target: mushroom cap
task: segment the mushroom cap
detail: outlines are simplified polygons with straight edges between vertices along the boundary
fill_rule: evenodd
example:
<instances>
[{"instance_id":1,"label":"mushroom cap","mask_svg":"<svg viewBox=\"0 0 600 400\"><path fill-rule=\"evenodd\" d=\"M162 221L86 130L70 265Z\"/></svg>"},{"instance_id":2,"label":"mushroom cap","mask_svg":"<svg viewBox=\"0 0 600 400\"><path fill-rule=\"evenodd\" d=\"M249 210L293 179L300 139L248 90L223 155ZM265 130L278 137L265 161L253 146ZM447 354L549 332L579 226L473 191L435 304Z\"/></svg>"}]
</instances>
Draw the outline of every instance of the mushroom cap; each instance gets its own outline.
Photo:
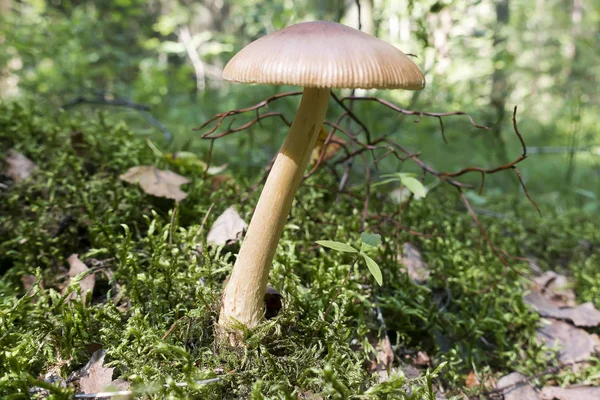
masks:
<instances>
[{"instance_id":1,"label":"mushroom cap","mask_svg":"<svg viewBox=\"0 0 600 400\"><path fill-rule=\"evenodd\" d=\"M423 74L413 61L397 48L379 39L358 30L337 23L326 21L316 21L296 24L265 36L249 44L234 56L224 68L222 77L226 80L245 83L255 83L324 88L402 89L419 90L425 88L425 80Z\"/></svg>"}]
</instances>

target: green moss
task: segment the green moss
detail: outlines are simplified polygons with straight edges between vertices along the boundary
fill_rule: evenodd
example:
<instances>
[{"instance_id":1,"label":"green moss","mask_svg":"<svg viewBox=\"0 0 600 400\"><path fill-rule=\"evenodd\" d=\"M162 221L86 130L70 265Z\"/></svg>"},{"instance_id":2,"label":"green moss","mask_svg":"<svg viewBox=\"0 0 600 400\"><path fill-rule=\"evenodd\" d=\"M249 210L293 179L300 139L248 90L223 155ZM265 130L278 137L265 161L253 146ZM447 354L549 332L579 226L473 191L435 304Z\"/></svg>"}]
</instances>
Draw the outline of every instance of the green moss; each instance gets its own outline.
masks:
<instances>
[{"instance_id":1,"label":"green moss","mask_svg":"<svg viewBox=\"0 0 600 400\"><path fill-rule=\"evenodd\" d=\"M204 242L208 229L201 224L212 205L207 226L232 203L248 221L257 196L242 204L241 200L255 177L240 176L215 192L192 166L171 166L124 126L107 126L100 115L92 121L69 120L65 115L39 116L34 107L0 104L0 160L12 147L37 163L40 170L27 181L16 185L2 174L0 182L7 186L0 194L0 395L4 398L26 398L31 386L49 386L55 398L68 398L74 389L40 382L50 369L64 379L84 364L99 345L108 352L106 360L116 374L132 382L135 390L149 392L151 397L204 398L297 398L300 393L315 393L327 398L398 398L412 386L414 399L430 395L432 380L461 392L467 372L480 370L495 376L514 370L533 374L547 369L549 358L534 339L538 318L521 301L531 266L513 258L509 269L492 253L454 193L438 190L403 213L401 222L426 236L415 236L391 223L367 228L380 233L385 242L375 257L384 271L384 286L378 287L364 267L356 267L324 322L323 314L350 267L350 256L324 250L313 242L324 238L357 244L361 227L362 203L336 199L326 187L336 185L332 177L322 173L302 187L277 252L271 275L271 284L283 294L284 310L248 336L245 350L216 348L213 334L223 282L231 269L237 248L209 249ZM593 255L600 245L599 222L575 212L562 215L547 211L541 219L525 205L511 211L508 201L491 210L502 214L502 219L481 216L494 243L512 255L534 257L541 268L558 270L573 277L580 301L599 301L600 259ZM436 367L445 360L448 364L438 372L412 380L399 376L379 385L364 366L373 348L369 338L380 331L374 308L379 307L398 355L426 351ZM119 175L132 166L151 164L183 174L193 181L182 188L190 195L179 206L171 227L174 203L143 194L139 187L119 181ZM68 256L75 253L96 271L98 283L89 301L65 301L79 286L74 282L63 295ZM415 285L401 269L396 258L406 240L419 247L433 272L427 285ZM383 196L372 198L370 210L396 211ZM39 281L26 292L20 278L33 274ZM221 381L201 386L192 382L218 376ZM356 200L365 196L360 186L353 190ZM81 132L74 149L70 137ZM189 382L190 387L176 387L173 382Z\"/></svg>"}]
</instances>

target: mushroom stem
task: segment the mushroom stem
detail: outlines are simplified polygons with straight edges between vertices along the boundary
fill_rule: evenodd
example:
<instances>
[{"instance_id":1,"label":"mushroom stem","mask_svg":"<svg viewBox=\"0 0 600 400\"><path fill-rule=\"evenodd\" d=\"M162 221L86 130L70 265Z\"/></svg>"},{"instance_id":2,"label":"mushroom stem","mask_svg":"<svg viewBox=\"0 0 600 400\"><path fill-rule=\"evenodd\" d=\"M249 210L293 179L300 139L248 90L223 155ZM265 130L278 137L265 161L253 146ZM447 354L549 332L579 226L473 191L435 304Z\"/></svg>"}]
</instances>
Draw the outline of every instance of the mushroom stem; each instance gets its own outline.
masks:
<instances>
[{"instance_id":1,"label":"mushroom stem","mask_svg":"<svg viewBox=\"0 0 600 400\"><path fill-rule=\"evenodd\" d=\"M219 323L222 327L237 321L249 328L257 326L264 317L264 297L273 258L297 190L301 182L313 149L318 138L328 105L331 89L305 88L300 105L289 132L278 154L267 179L248 228L230 278L223 295ZM233 343L238 341L231 337Z\"/></svg>"}]
</instances>

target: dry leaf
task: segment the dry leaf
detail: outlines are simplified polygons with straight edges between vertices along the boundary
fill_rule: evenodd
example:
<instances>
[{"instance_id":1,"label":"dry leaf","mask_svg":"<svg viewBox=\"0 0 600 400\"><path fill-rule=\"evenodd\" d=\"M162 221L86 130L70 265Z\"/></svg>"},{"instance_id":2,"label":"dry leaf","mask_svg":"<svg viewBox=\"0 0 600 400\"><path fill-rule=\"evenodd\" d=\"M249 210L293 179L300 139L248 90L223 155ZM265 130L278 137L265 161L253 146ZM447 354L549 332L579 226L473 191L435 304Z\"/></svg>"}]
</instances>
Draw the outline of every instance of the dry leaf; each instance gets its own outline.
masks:
<instances>
[{"instance_id":1,"label":"dry leaf","mask_svg":"<svg viewBox=\"0 0 600 400\"><path fill-rule=\"evenodd\" d=\"M538 400L538 395L536 391L526 378L526 377L517 372L514 372L499 379L497 385L497 389L504 389L502 393L504 397L504 400Z\"/></svg>"},{"instance_id":2,"label":"dry leaf","mask_svg":"<svg viewBox=\"0 0 600 400\"><path fill-rule=\"evenodd\" d=\"M89 271L89 268L79 259L77 254L72 254L67 260L70 266L68 276L69 274L69 282L74 278L80 274ZM79 281L81 296L84 302L87 295L87 291L93 292L95 284L95 275L91 273ZM77 294L73 291L66 300L69 301L76 298ZM68 283L63 289L63 294L67 291Z\"/></svg>"},{"instance_id":3,"label":"dry leaf","mask_svg":"<svg viewBox=\"0 0 600 400\"><path fill-rule=\"evenodd\" d=\"M405 364L403 365L402 365L401 369L405 376L409 379L413 379L417 378L421 375L421 371L414 366L409 364Z\"/></svg>"},{"instance_id":4,"label":"dry leaf","mask_svg":"<svg viewBox=\"0 0 600 400\"><path fill-rule=\"evenodd\" d=\"M211 188L213 191L217 191L221 186L227 182L233 181L232 177L226 174L219 174L221 175L216 175L211 177L210 180L211 184Z\"/></svg>"},{"instance_id":5,"label":"dry leaf","mask_svg":"<svg viewBox=\"0 0 600 400\"><path fill-rule=\"evenodd\" d=\"M316 144L312 151L310 161L310 165L315 165L321 157L321 152L326 151L321 162L324 163L326 162L335 156L345 142L345 141L338 137L334 135L330 140L325 149L325 142L329 133L327 131L322 125L320 134Z\"/></svg>"},{"instance_id":6,"label":"dry leaf","mask_svg":"<svg viewBox=\"0 0 600 400\"><path fill-rule=\"evenodd\" d=\"M381 340L376 348L377 352L378 367L386 370L390 369L394 360L394 354L390 340L387 334Z\"/></svg>"},{"instance_id":7,"label":"dry leaf","mask_svg":"<svg viewBox=\"0 0 600 400\"><path fill-rule=\"evenodd\" d=\"M600 338L596 335L590 335L585 330L574 327L563 321L552 319L543 321L548 323L538 330L537 338L550 347L554 347L557 343L560 347L558 355L560 363L567 363L584 361L589 359L598 349L600 345Z\"/></svg>"},{"instance_id":8,"label":"dry leaf","mask_svg":"<svg viewBox=\"0 0 600 400\"><path fill-rule=\"evenodd\" d=\"M319 395L317 395L311 391L305 391L307 392L302 392L298 394L298 399L301 400L323 400L323 397Z\"/></svg>"},{"instance_id":9,"label":"dry leaf","mask_svg":"<svg viewBox=\"0 0 600 400\"><path fill-rule=\"evenodd\" d=\"M569 306L571 307L576 306L576 297L571 285L566 276L550 271L548 271L533 280L536 285L533 291L543 294L557 304L559 303L563 306Z\"/></svg>"},{"instance_id":10,"label":"dry leaf","mask_svg":"<svg viewBox=\"0 0 600 400\"><path fill-rule=\"evenodd\" d=\"M238 241L242 238L243 231L246 229L247 225L237 212L233 206L231 206L220 215L213 224L207 236L207 242L216 246L229 245Z\"/></svg>"},{"instance_id":11,"label":"dry leaf","mask_svg":"<svg viewBox=\"0 0 600 400\"><path fill-rule=\"evenodd\" d=\"M426 366L430 365L431 361L430 358L427 353L422 351L418 351L416 357L413 358L413 362L417 365L422 366Z\"/></svg>"},{"instance_id":12,"label":"dry leaf","mask_svg":"<svg viewBox=\"0 0 600 400\"><path fill-rule=\"evenodd\" d=\"M120 179L129 183L135 184L139 184L145 193L160 197L172 199L178 202L186 198L188 194L180 190L180 186L190 182L187 178L170 171L166 171L160 170L153 166L137 166L131 168L125 173L120 175Z\"/></svg>"},{"instance_id":13,"label":"dry leaf","mask_svg":"<svg viewBox=\"0 0 600 400\"><path fill-rule=\"evenodd\" d=\"M570 387L566 388L556 387L544 387L541 392L541 400L596 400L600 399L600 387L582 386L580 387Z\"/></svg>"},{"instance_id":14,"label":"dry leaf","mask_svg":"<svg viewBox=\"0 0 600 400\"><path fill-rule=\"evenodd\" d=\"M466 379L465 384L467 388L470 388L481 385L480 384L480 382L476 375L472 370L468 375Z\"/></svg>"},{"instance_id":15,"label":"dry leaf","mask_svg":"<svg viewBox=\"0 0 600 400\"><path fill-rule=\"evenodd\" d=\"M37 277L34 275L29 274L25 275L21 275L21 282L23 285L24 290L27 291L37 282ZM42 290L44 288L42 283L40 280L39 285Z\"/></svg>"},{"instance_id":16,"label":"dry leaf","mask_svg":"<svg viewBox=\"0 0 600 400\"><path fill-rule=\"evenodd\" d=\"M428 265L423 261L421 253L418 248L407 242L403 244L403 254L398 254L398 261L406 267L408 274L415 283L424 283L429 278L430 272Z\"/></svg>"},{"instance_id":17,"label":"dry leaf","mask_svg":"<svg viewBox=\"0 0 600 400\"><path fill-rule=\"evenodd\" d=\"M585 327L594 327L600 325L600 311L597 310L592 303L588 302L574 307L563 307L560 302L554 301L546 296L537 292L533 292L524 297L524 302L530 305L542 316L554 318L571 320L576 326Z\"/></svg>"},{"instance_id":18,"label":"dry leaf","mask_svg":"<svg viewBox=\"0 0 600 400\"><path fill-rule=\"evenodd\" d=\"M370 353L370 362L368 368L370 373L379 373L381 379L386 378L387 381L388 371L391 371L391 369L394 359L394 352L388 335L386 333L381 339L373 333L369 335L369 342L374 347L376 354Z\"/></svg>"},{"instance_id":19,"label":"dry leaf","mask_svg":"<svg viewBox=\"0 0 600 400\"><path fill-rule=\"evenodd\" d=\"M227 168L229 164L226 163L219 166L210 166L206 172L210 175L217 175L223 172Z\"/></svg>"},{"instance_id":20,"label":"dry leaf","mask_svg":"<svg viewBox=\"0 0 600 400\"><path fill-rule=\"evenodd\" d=\"M132 385L128 382L122 379L117 379L113 381L112 381L109 387L114 387L119 391L123 391L128 390L131 386Z\"/></svg>"},{"instance_id":21,"label":"dry leaf","mask_svg":"<svg viewBox=\"0 0 600 400\"><path fill-rule=\"evenodd\" d=\"M81 391L85 394L97 393L103 391L107 386L111 385L114 368L107 368L103 366L103 364L106 352L103 350L99 350L94 352L91 358L86 365L79 371L79 375L82 376L79 382Z\"/></svg>"},{"instance_id":22,"label":"dry leaf","mask_svg":"<svg viewBox=\"0 0 600 400\"><path fill-rule=\"evenodd\" d=\"M375 376L378 378L378 382L381 383L389 381L390 379L399 374L399 369L396 367L392 367L389 371L385 370L379 370L374 373L378 374Z\"/></svg>"},{"instance_id":23,"label":"dry leaf","mask_svg":"<svg viewBox=\"0 0 600 400\"><path fill-rule=\"evenodd\" d=\"M22 154L18 152L13 149L10 149L6 161L9 166L7 174L16 184L23 181L30 177L31 174L38 169L38 166L33 162Z\"/></svg>"}]
</instances>

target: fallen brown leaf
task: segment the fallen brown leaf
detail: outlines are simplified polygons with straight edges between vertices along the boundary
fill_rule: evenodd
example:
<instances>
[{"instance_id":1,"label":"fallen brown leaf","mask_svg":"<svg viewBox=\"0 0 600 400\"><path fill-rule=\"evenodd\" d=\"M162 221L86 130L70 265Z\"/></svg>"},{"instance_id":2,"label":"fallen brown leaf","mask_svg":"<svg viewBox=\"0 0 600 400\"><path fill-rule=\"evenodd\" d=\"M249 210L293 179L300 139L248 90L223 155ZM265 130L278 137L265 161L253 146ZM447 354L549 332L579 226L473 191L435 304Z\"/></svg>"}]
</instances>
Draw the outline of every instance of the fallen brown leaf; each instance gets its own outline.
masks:
<instances>
[{"instance_id":1,"label":"fallen brown leaf","mask_svg":"<svg viewBox=\"0 0 600 400\"><path fill-rule=\"evenodd\" d=\"M304 392L300 392L298 395L298 399L301 400L323 400L323 397L319 395L317 395L311 391L308 391Z\"/></svg>"},{"instance_id":2,"label":"fallen brown leaf","mask_svg":"<svg viewBox=\"0 0 600 400\"><path fill-rule=\"evenodd\" d=\"M178 202L186 198L187 194L180 189L180 186L190 182L188 179L171 171L166 171L160 170L153 166L138 166L130 168L126 173L120 175L120 179L129 183L135 184L139 184L144 192L158 197L162 197L172 199Z\"/></svg>"},{"instance_id":3,"label":"fallen brown leaf","mask_svg":"<svg viewBox=\"0 0 600 400\"><path fill-rule=\"evenodd\" d=\"M112 377L114 368L107 368L103 366L103 364L106 352L103 350L99 350L94 352L91 358L86 365L79 372L81 378L79 381L79 385L81 390L84 394L88 394L100 392L112 383Z\"/></svg>"},{"instance_id":4,"label":"fallen brown leaf","mask_svg":"<svg viewBox=\"0 0 600 400\"><path fill-rule=\"evenodd\" d=\"M534 291L543 294L558 305L573 307L576 306L576 297L573 288L566 276L551 271L547 271L540 276L533 279L535 284Z\"/></svg>"},{"instance_id":5,"label":"fallen brown leaf","mask_svg":"<svg viewBox=\"0 0 600 400\"><path fill-rule=\"evenodd\" d=\"M8 152L8 156L6 160L9 166L7 174L15 183L19 183L29 178L34 171L38 170L38 166L32 161L28 158L11 148Z\"/></svg>"},{"instance_id":6,"label":"fallen brown leaf","mask_svg":"<svg viewBox=\"0 0 600 400\"><path fill-rule=\"evenodd\" d=\"M419 369L412 365L408 364L401 365L401 369L405 376L409 379L413 379L417 378L421 376L421 372Z\"/></svg>"},{"instance_id":7,"label":"fallen brown leaf","mask_svg":"<svg viewBox=\"0 0 600 400\"><path fill-rule=\"evenodd\" d=\"M68 274L69 276L69 281L66 286L62 289L63 294L66 293L67 288L70 281L77 276L82 273L89 271L89 268L79 259L77 254L72 254L67 260L70 266ZM93 292L95 284L95 275L91 273L79 281L81 296L83 301L85 301L88 291ZM75 299L78 295L73 291L66 300L69 301Z\"/></svg>"},{"instance_id":8,"label":"fallen brown leaf","mask_svg":"<svg viewBox=\"0 0 600 400\"><path fill-rule=\"evenodd\" d=\"M530 305L542 316L554 318L571 320L576 326L585 327L594 327L600 325L600 311L597 310L592 303L588 302L574 307L563 307L560 302L554 301L543 294L535 292L533 292L524 297L524 302Z\"/></svg>"},{"instance_id":9,"label":"fallen brown leaf","mask_svg":"<svg viewBox=\"0 0 600 400\"><path fill-rule=\"evenodd\" d=\"M596 400L600 399L600 387L580 386L582 387L569 387L565 388L557 387L544 387L541 392L541 400Z\"/></svg>"},{"instance_id":10,"label":"fallen brown leaf","mask_svg":"<svg viewBox=\"0 0 600 400\"><path fill-rule=\"evenodd\" d=\"M419 283L426 282L430 274L429 266L423 260L421 253L418 248L410 243L407 242L403 244L403 253L398 255L398 261L406 267L408 274L414 282Z\"/></svg>"},{"instance_id":11,"label":"fallen brown leaf","mask_svg":"<svg viewBox=\"0 0 600 400\"><path fill-rule=\"evenodd\" d=\"M430 358L427 353L422 351L418 351L416 356L412 359L416 366L417 365L422 366L429 366L431 361Z\"/></svg>"},{"instance_id":12,"label":"fallen brown leaf","mask_svg":"<svg viewBox=\"0 0 600 400\"><path fill-rule=\"evenodd\" d=\"M377 347L376 346L377 353L378 367L385 370L389 370L393 364L394 358L394 354L392 346L388 335L386 334L380 341Z\"/></svg>"},{"instance_id":13,"label":"fallen brown leaf","mask_svg":"<svg viewBox=\"0 0 600 400\"><path fill-rule=\"evenodd\" d=\"M210 180L211 188L214 192L217 190L227 182L233 181L232 177L226 174L219 174L221 175L216 175L211 177Z\"/></svg>"},{"instance_id":14,"label":"fallen brown leaf","mask_svg":"<svg viewBox=\"0 0 600 400\"><path fill-rule=\"evenodd\" d=\"M502 392L505 400L538 400L538 395L536 391L526 378L526 377L517 372L514 372L499 379L497 385L497 389L504 389Z\"/></svg>"},{"instance_id":15,"label":"fallen brown leaf","mask_svg":"<svg viewBox=\"0 0 600 400\"><path fill-rule=\"evenodd\" d=\"M230 165L226 163L219 166L210 166L206 172L210 175L217 175L223 172L228 166Z\"/></svg>"},{"instance_id":16,"label":"fallen brown leaf","mask_svg":"<svg viewBox=\"0 0 600 400\"><path fill-rule=\"evenodd\" d=\"M585 330L574 327L563 321L552 319L543 321L547 323L543 327L539 329L537 335L538 339L550 347L554 347L557 343L560 347L558 355L560 363L568 363L586 361L595 353L600 349L600 338L594 334L590 335Z\"/></svg>"},{"instance_id":17,"label":"fallen brown leaf","mask_svg":"<svg viewBox=\"0 0 600 400\"><path fill-rule=\"evenodd\" d=\"M214 222L207 236L207 243L218 246L232 244L238 241L242 238L242 235L247 226L246 222L242 219L233 206L231 206L224 211Z\"/></svg>"},{"instance_id":18,"label":"fallen brown leaf","mask_svg":"<svg viewBox=\"0 0 600 400\"><path fill-rule=\"evenodd\" d=\"M465 384L467 388L470 388L475 387L480 385L480 382L476 375L472 370L468 375L465 381Z\"/></svg>"},{"instance_id":19,"label":"fallen brown leaf","mask_svg":"<svg viewBox=\"0 0 600 400\"><path fill-rule=\"evenodd\" d=\"M320 134L316 144L312 151L310 161L311 166L316 164L320 158L323 151L326 153L323 156L322 163L326 162L335 156L345 142L345 141L338 137L334 135L329 142L325 148L325 142L327 138L328 134L327 130L322 126Z\"/></svg>"},{"instance_id":20,"label":"fallen brown leaf","mask_svg":"<svg viewBox=\"0 0 600 400\"><path fill-rule=\"evenodd\" d=\"M23 287L27 292L37 281L37 277L34 275L29 274L27 275L22 275L21 277L21 281L23 285ZM44 289L43 284L41 281L38 283L41 289Z\"/></svg>"}]
</instances>

